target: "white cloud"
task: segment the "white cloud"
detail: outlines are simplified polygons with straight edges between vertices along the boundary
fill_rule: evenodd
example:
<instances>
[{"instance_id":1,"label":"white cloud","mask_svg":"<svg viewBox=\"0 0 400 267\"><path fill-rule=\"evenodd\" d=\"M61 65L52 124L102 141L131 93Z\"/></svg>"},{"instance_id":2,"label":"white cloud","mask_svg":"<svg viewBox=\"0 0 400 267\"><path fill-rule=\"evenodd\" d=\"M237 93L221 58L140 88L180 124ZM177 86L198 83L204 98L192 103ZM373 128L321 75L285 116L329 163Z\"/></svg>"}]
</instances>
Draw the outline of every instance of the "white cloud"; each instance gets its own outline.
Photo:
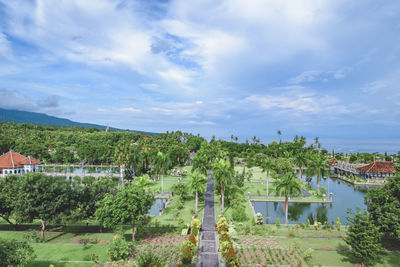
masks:
<instances>
[{"instance_id":1,"label":"white cloud","mask_svg":"<svg viewBox=\"0 0 400 267\"><path fill-rule=\"evenodd\" d=\"M313 70L311 71L306 71L302 73L295 77L290 78L288 81L288 83L293 84L297 84L307 82L312 82L320 78L320 75L324 72L322 71Z\"/></svg>"},{"instance_id":2,"label":"white cloud","mask_svg":"<svg viewBox=\"0 0 400 267\"><path fill-rule=\"evenodd\" d=\"M336 79L341 79L345 77L346 76L346 72L350 70L352 68L346 68L341 70L333 71L327 71L315 70L305 71L298 75L289 79L288 82L290 84L299 84L313 82L319 81L326 82L333 78Z\"/></svg>"},{"instance_id":3,"label":"white cloud","mask_svg":"<svg viewBox=\"0 0 400 267\"><path fill-rule=\"evenodd\" d=\"M1 30L1 27L0 29L0 55L1 55L5 58L10 59L12 58L12 54L10 42L8 40L6 36Z\"/></svg>"},{"instance_id":4,"label":"white cloud","mask_svg":"<svg viewBox=\"0 0 400 267\"><path fill-rule=\"evenodd\" d=\"M191 120L187 122L188 124L195 125L215 125L215 122L209 121L197 121Z\"/></svg>"},{"instance_id":5,"label":"white cloud","mask_svg":"<svg viewBox=\"0 0 400 267\"><path fill-rule=\"evenodd\" d=\"M373 82L372 82L365 85L362 89L363 92L365 93L374 94L381 90L385 88L390 84L388 80L378 80Z\"/></svg>"},{"instance_id":6,"label":"white cloud","mask_svg":"<svg viewBox=\"0 0 400 267\"><path fill-rule=\"evenodd\" d=\"M337 97L328 95L318 95L310 91L308 92L305 90L300 92L292 91L294 92L288 92L278 95L252 95L245 98L245 103L251 103L256 105L263 110L267 110L274 114L282 114L284 113L290 116L318 115L331 117L332 116L349 114L355 111L345 105L341 104L341 100Z\"/></svg>"},{"instance_id":7,"label":"white cloud","mask_svg":"<svg viewBox=\"0 0 400 267\"><path fill-rule=\"evenodd\" d=\"M142 113L142 110L131 107L126 107L124 108L120 108L119 110L123 112L127 112L133 114Z\"/></svg>"}]
</instances>

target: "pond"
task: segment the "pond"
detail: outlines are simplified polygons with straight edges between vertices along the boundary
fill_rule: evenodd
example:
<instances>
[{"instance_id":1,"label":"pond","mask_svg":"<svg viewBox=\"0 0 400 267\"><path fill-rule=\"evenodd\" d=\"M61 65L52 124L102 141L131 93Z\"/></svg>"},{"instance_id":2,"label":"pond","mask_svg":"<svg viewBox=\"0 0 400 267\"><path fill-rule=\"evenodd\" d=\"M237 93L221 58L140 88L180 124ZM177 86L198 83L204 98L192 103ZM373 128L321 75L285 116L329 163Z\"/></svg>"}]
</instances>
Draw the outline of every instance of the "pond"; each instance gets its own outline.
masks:
<instances>
[{"instance_id":1,"label":"pond","mask_svg":"<svg viewBox=\"0 0 400 267\"><path fill-rule=\"evenodd\" d=\"M147 215L158 216L160 215L160 211L164 210L167 199L165 199L157 198L152 206L148 212Z\"/></svg>"},{"instance_id":2,"label":"pond","mask_svg":"<svg viewBox=\"0 0 400 267\"><path fill-rule=\"evenodd\" d=\"M290 224L295 224L306 223L308 218L312 224L315 217L320 222L326 221L330 223L333 221L336 222L338 216L342 224L348 224L346 217L350 215L346 212L351 208L354 213L359 206L362 210L366 207L364 203L364 198L365 192L369 189L366 187L355 187L336 178L327 178L326 180L322 179L320 182L320 186L327 187L328 191L333 193L333 204L307 203L289 203L288 218ZM258 212L262 214L265 222L274 225L278 217L282 225L285 222L284 204L282 202L278 203L274 202L254 202L254 208L256 213ZM314 176L311 184L313 188L316 188L316 178Z\"/></svg>"}]
</instances>

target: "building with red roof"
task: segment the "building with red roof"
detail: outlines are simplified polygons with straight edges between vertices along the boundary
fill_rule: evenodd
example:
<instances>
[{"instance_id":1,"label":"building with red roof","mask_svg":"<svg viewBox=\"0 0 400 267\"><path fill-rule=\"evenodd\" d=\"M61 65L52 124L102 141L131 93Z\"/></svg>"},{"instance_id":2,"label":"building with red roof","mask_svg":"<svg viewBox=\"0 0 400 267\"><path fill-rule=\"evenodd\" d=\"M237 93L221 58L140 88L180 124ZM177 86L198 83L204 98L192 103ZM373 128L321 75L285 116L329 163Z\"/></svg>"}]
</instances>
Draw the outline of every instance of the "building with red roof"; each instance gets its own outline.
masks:
<instances>
[{"instance_id":1,"label":"building with red roof","mask_svg":"<svg viewBox=\"0 0 400 267\"><path fill-rule=\"evenodd\" d=\"M377 178L382 177L384 178L388 176L394 176L395 172L394 171L394 162L386 161L377 161L365 166L357 168L357 171L358 169L360 175L367 178L371 178L373 177Z\"/></svg>"},{"instance_id":2,"label":"building with red roof","mask_svg":"<svg viewBox=\"0 0 400 267\"><path fill-rule=\"evenodd\" d=\"M3 177L9 174L22 174L30 172L34 172L38 171L40 161L30 156L26 157L14 151L10 150L10 151L0 156L0 177Z\"/></svg>"}]
</instances>

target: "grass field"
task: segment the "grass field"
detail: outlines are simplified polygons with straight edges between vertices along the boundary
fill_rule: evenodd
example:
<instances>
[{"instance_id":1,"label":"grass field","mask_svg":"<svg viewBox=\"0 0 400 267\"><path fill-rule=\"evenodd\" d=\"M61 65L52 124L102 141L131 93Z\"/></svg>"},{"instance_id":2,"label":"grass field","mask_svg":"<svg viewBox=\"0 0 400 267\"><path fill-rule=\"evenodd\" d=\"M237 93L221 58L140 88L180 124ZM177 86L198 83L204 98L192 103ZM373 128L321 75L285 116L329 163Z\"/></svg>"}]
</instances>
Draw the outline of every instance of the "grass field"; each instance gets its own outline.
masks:
<instances>
[{"instance_id":1,"label":"grass field","mask_svg":"<svg viewBox=\"0 0 400 267\"><path fill-rule=\"evenodd\" d=\"M183 206L177 195L175 195L171 200L164 212L161 216L156 216L152 218L152 224L156 221L161 225L166 225L181 226L181 223L185 224L190 224L195 208L195 200L194 196L188 196L188 199L184 201ZM203 216L204 208L204 201L199 199L198 208L198 213L197 217L201 220Z\"/></svg>"}]
</instances>

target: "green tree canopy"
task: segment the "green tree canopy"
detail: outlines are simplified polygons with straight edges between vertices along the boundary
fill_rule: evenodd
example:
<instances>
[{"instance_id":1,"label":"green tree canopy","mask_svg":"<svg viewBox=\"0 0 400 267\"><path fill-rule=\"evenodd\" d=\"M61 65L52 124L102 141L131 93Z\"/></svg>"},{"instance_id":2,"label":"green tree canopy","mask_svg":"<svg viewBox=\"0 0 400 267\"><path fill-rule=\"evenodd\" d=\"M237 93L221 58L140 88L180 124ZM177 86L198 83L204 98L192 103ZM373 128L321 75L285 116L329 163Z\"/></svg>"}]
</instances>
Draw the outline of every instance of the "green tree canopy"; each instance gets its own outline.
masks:
<instances>
[{"instance_id":1,"label":"green tree canopy","mask_svg":"<svg viewBox=\"0 0 400 267\"><path fill-rule=\"evenodd\" d=\"M36 256L33 249L26 241L8 240L4 240L0 239L0 267L23 266L24 266L35 258Z\"/></svg>"},{"instance_id":2,"label":"green tree canopy","mask_svg":"<svg viewBox=\"0 0 400 267\"><path fill-rule=\"evenodd\" d=\"M195 203L195 212L197 215L198 209L198 193L204 193L206 185L205 186L206 181L207 181L205 176L196 171L196 172L191 173L190 177L189 186L190 190L195 193L195 198L196 196Z\"/></svg>"},{"instance_id":3,"label":"green tree canopy","mask_svg":"<svg viewBox=\"0 0 400 267\"><path fill-rule=\"evenodd\" d=\"M213 167L213 175L215 179L215 186L221 197L221 211L223 214L224 210L224 202L225 190L228 185L232 183L233 170L229 161L224 159L219 159L218 161L214 162Z\"/></svg>"},{"instance_id":4,"label":"green tree canopy","mask_svg":"<svg viewBox=\"0 0 400 267\"><path fill-rule=\"evenodd\" d=\"M135 227L142 222L146 214L151 207L154 201L154 196L150 194L146 193L144 189L137 186L132 183L128 183L114 194L106 194L104 198L97 203L97 208L95 215L98 221L102 222L105 227L112 228L120 224L130 224L132 227L132 241L135 241Z\"/></svg>"},{"instance_id":5,"label":"green tree canopy","mask_svg":"<svg viewBox=\"0 0 400 267\"><path fill-rule=\"evenodd\" d=\"M18 221L30 222L36 219L42 220L41 221L42 226L41 231L42 242L44 242L46 226L48 222L53 222L60 221L62 213L69 215L75 204L73 201L74 197L74 191L73 191L70 183L63 178L59 177L48 176L38 173L29 173L19 178L17 181L18 190L16 199L14 203L14 212Z\"/></svg>"},{"instance_id":6,"label":"green tree canopy","mask_svg":"<svg viewBox=\"0 0 400 267\"><path fill-rule=\"evenodd\" d=\"M285 214L286 224L288 224L288 204L289 196L296 196L301 194L301 187L298 179L294 173L290 172L285 174L284 175L280 174L274 184L275 186L275 190L277 195L281 195L285 196L285 202L284 206Z\"/></svg>"},{"instance_id":7,"label":"green tree canopy","mask_svg":"<svg viewBox=\"0 0 400 267\"><path fill-rule=\"evenodd\" d=\"M347 231L347 235L343 240L352 248L349 252L356 260L356 261L364 266L371 266L379 261L385 253L385 249L382 247L381 242L382 233L380 233L378 228L369 217L367 212L362 213L358 211L354 217L346 217L350 225Z\"/></svg>"}]
</instances>

